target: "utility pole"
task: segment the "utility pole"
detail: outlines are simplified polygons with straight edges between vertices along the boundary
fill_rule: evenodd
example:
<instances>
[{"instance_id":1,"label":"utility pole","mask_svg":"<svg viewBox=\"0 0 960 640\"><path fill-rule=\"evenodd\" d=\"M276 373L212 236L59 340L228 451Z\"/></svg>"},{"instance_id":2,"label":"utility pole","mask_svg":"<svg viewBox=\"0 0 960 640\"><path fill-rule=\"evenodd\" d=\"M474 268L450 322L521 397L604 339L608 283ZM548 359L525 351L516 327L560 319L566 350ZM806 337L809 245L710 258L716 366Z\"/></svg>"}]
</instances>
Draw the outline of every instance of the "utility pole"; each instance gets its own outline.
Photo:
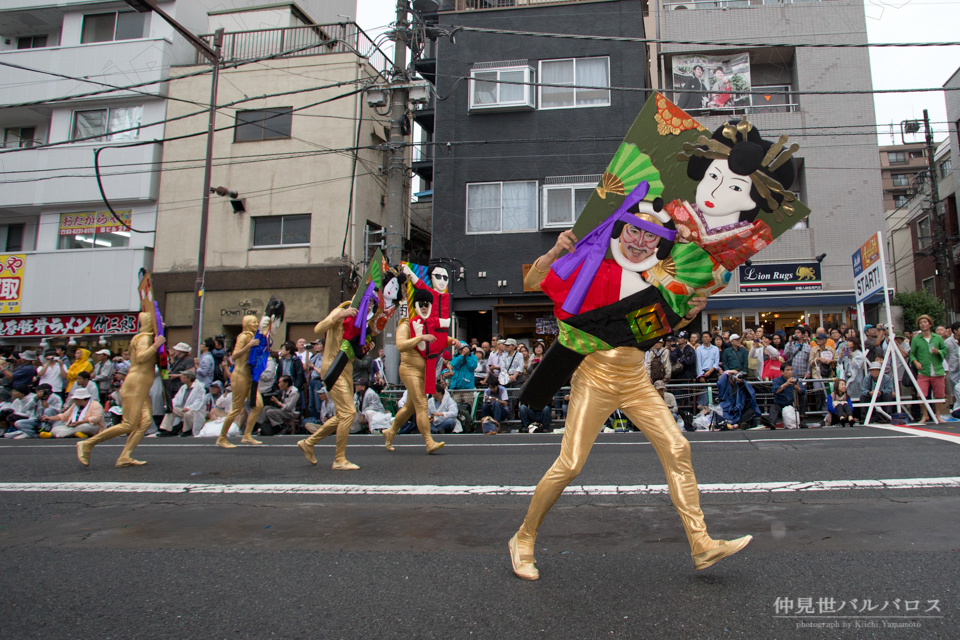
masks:
<instances>
[{"instance_id":1,"label":"utility pole","mask_svg":"<svg viewBox=\"0 0 960 640\"><path fill-rule=\"evenodd\" d=\"M202 338L202 298L204 285L206 242L209 209L212 162L218 78L220 63L220 53L224 32L222 27L215 32L213 48L171 17L159 7L156 0L126 0L127 4L140 13L154 12L174 28L179 33L202 55L213 65L211 96L208 121L207 143L201 212L198 263L197 275L195 286L192 346L194 355L199 356L199 345Z\"/></svg>"},{"instance_id":2,"label":"utility pole","mask_svg":"<svg viewBox=\"0 0 960 640\"><path fill-rule=\"evenodd\" d=\"M941 294L944 298L945 306L949 318L953 318L954 308L954 297L952 277L953 271L952 251L949 243L945 216L941 210L936 169L934 139L927 109L923 109L923 119L925 130L926 151L931 192L930 197L934 223L930 229L936 228L936 237L933 243L933 249L939 277L941 284Z\"/></svg>"},{"instance_id":3,"label":"utility pole","mask_svg":"<svg viewBox=\"0 0 960 640\"><path fill-rule=\"evenodd\" d=\"M220 55L224 32L224 28L215 31L214 42L214 57L211 61L213 67L211 93L208 122L207 142L203 183L203 197L201 208L197 275L195 283L192 346L195 355L199 357L199 346L202 340L202 315L205 274L206 244L211 193L211 180L218 81L220 62Z\"/></svg>"},{"instance_id":4,"label":"utility pole","mask_svg":"<svg viewBox=\"0 0 960 640\"><path fill-rule=\"evenodd\" d=\"M406 229L404 223L404 211L406 195L407 169L405 162L405 140L404 131L407 125L408 80L406 66L407 62L406 49L409 37L408 10L407 0L398 0L396 22L394 33L394 65L392 85L399 85L391 89L390 132L388 145L386 222L385 245L387 259L392 267L400 266Z\"/></svg>"},{"instance_id":5,"label":"utility pole","mask_svg":"<svg viewBox=\"0 0 960 640\"><path fill-rule=\"evenodd\" d=\"M405 140L404 131L407 126L408 77L406 68L407 62L406 49L409 39L408 7L407 0L398 0L396 22L393 38L394 42L394 66L390 94L390 130L388 143L386 223L385 238L385 254L391 267L400 268L406 229L404 222L404 208L407 204L407 168L405 162ZM384 330L385 374L390 383L399 383L398 369L400 357L395 342L398 319L396 313L388 322Z\"/></svg>"}]
</instances>

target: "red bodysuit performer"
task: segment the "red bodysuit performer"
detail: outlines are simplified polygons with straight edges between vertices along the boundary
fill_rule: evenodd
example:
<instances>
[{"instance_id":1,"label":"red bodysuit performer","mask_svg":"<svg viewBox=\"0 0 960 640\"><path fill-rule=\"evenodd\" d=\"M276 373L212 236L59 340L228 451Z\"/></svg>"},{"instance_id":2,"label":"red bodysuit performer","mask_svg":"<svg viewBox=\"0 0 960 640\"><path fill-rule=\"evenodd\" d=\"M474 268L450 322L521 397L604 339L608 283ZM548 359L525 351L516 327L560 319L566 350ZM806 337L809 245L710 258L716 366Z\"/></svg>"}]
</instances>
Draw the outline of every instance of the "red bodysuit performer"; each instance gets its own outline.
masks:
<instances>
[{"instance_id":1,"label":"red bodysuit performer","mask_svg":"<svg viewBox=\"0 0 960 640\"><path fill-rule=\"evenodd\" d=\"M421 317L411 317L411 336L430 334L438 339L431 343L422 342L418 347L422 356L426 359L425 392L428 396L436 392L436 376L429 373L435 372L438 358L447 346L450 322L450 297L448 291L449 275L446 269L438 266L430 269L428 275L433 286L429 286L418 278L408 266L404 265L404 270L408 279L416 288L430 293L433 301L429 315L425 318Z\"/></svg>"}]
</instances>

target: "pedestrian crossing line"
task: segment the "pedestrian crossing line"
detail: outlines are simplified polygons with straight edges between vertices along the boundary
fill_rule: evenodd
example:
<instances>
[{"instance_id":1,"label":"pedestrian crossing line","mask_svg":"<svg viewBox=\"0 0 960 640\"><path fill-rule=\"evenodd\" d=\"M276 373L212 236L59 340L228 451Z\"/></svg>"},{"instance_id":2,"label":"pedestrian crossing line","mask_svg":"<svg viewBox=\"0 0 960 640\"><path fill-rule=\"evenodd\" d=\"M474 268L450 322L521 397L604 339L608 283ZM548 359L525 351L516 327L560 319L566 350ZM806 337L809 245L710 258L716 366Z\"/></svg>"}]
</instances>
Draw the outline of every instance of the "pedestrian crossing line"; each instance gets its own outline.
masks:
<instances>
[{"instance_id":1,"label":"pedestrian crossing line","mask_svg":"<svg viewBox=\"0 0 960 640\"><path fill-rule=\"evenodd\" d=\"M536 485L516 486L486 485L382 485L342 484L248 484L135 482L38 482L34 483L0 483L0 492L39 493L150 493L173 494L350 495L406 496L531 496ZM950 488L960 488L960 477L943 477L939 478L919 478L739 483L707 483L699 485L700 494L779 493L799 493L862 490ZM571 485L563 492L568 495L602 496L657 495L670 493L667 484L652 485Z\"/></svg>"},{"instance_id":2,"label":"pedestrian crossing line","mask_svg":"<svg viewBox=\"0 0 960 640\"><path fill-rule=\"evenodd\" d=\"M870 425L875 428L917 435L921 437L932 438L960 444L960 435L943 431L917 426Z\"/></svg>"}]
</instances>

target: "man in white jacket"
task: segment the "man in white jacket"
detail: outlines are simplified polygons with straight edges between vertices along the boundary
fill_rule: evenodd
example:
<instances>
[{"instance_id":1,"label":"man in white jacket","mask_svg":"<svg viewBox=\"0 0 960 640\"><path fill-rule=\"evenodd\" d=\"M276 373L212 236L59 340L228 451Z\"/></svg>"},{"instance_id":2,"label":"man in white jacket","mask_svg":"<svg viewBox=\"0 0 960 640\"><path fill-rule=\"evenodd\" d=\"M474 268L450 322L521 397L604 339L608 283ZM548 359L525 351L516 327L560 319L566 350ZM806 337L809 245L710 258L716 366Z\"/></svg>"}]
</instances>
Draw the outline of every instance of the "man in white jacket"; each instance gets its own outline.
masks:
<instances>
[{"instance_id":1,"label":"man in white jacket","mask_svg":"<svg viewBox=\"0 0 960 640\"><path fill-rule=\"evenodd\" d=\"M445 433L453 433L456 426L456 418L458 414L458 410L456 404L450 395L442 386L437 386L437 392L430 397L428 401L428 408L431 420L431 432L436 434Z\"/></svg>"},{"instance_id":2,"label":"man in white jacket","mask_svg":"<svg viewBox=\"0 0 960 640\"><path fill-rule=\"evenodd\" d=\"M181 373L182 386L178 390L172 402L173 412L165 416L161 425L161 430L172 432L178 424L182 424L180 434L185 437L201 431L205 422L204 401L206 394L206 390L203 385L196 380L196 376L192 370L186 370Z\"/></svg>"}]
</instances>

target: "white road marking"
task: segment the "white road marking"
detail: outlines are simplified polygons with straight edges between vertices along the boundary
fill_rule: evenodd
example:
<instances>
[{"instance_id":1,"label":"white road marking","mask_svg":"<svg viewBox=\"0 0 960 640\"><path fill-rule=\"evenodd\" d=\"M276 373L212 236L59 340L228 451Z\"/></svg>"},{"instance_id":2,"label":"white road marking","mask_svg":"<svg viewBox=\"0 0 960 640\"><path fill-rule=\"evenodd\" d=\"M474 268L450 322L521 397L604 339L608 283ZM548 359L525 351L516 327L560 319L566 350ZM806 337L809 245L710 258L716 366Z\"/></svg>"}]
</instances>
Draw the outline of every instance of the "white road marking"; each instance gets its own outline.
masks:
<instances>
[{"instance_id":1,"label":"white road marking","mask_svg":"<svg viewBox=\"0 0 960 640\"><path fill-rule=\"evenodd\" d=\"M371 485L349 484L229 484L195 483L52 482L48 483L0 483L0 492L31 492L229 494L433 496L527 496L533 493L535 486L463 485ZM719 483L698 485L701 494L771 493L798 493L874 489L960 488L960 477L933 478L873 479L795 482ZM563 492L569 495L651 495L668 494L668 485L571 485Z\"/></svg>"},{"instance_id":2,"label":"white road marking","mask_svg":"<svg viewBox=\"0 0 960 640\"><path fill-rule=\"evenodd\" d=\"M929 436L913 430L905 430L911 435L897 436L848 436L800 438L760 438L751 440L737 439L713 440L690 440L691 445L712 444L750 444L766 442L782 442L801 443L846 440L881 440L923 438ZM457 443L451 442L447 446L456 448L552 446L560 446L560 439L552 442ZM142 442L137 448L201 448L213 450L214 442L204 443L177 442L161 443ZM57 443L33 444L11 444L7 446L0 445L0 452L28 448L75 448L76 444L72 442L64 444ZM650 446L649 441L639 441L633 442L596 442L593 446ZM290 444L252 445L244 445L239 448L288 447L296 447L295 443ZM348 444L348 448L384 448L382 444ZM411 444L400 444L395 441L393 446L407 448L424 448L423 443ZM99 448L108 447L124 447L123 441L117 443L106 443L98 445ZM335 443L318 443L315 448L335 448Z\"/></svg>"},{"instance_id":3,"label":"white road marking","mask_svg":"<svg viewBox=\"0 0 960 640\"><path fill-rule=\"evenodd\" d=\"M937 430L938 425L932 425L928 427L918 427L883 425L870 425L875 428L906 433L921 437L937 439L960 444L960 435L944 432Z\"/></svg>"}]
</instances>

